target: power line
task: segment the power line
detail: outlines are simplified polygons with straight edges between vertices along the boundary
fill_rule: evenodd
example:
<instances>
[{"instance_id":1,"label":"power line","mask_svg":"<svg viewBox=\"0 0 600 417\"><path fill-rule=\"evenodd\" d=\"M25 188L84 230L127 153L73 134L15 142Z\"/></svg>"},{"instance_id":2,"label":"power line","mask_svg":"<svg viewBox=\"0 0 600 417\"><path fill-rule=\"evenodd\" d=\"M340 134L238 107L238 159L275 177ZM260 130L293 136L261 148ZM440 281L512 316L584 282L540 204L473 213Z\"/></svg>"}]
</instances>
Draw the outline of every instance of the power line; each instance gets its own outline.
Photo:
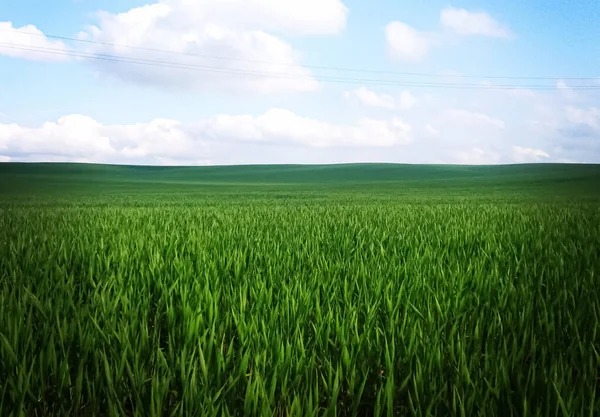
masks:
<instances>
[{"instance_id":1,"label":"power line","mask_svg":"<svg viewBox=\"0 0 600 417\"><path fill-rule=\"evenodd\" d=\"M408 81L377 79L348 78L325 76L305 76L298 74L275 73L232 68L217 67L189 64L178 62L146 59L108 54L99 54L55 48L39 47L8 43L0 43L0 47L17 50L81 58L158 67L196 71L201 72L251 76L326 82L353 84L400 86L407 87L440 88L494 90L526 88L532 90L555 90L556 86L504 84L489 85L483 84L470 84ZM600 85L570 86L574 90L600 90Z\"/></svg>"},{"instance_id":2,"label":"power line","mask_svg":"<svg viewBox=\"0 0 600 417\"><path fill-rule=\"evenodd\" d=\"M271 61L246 59L242 58L219 56L178 51L172 51L164 49L135 46L112 43L47 34L20 31L15 29L0 28L0 31L10 32L59 40L122 48L151 52L155 52L212 59L274 65L290 67L327 70L343 72L351 72L394 75L426 77L449 77L471 79L491 79L522 80L555 81L560 79L574 81L597 81L598 77L550 77L528 76L510 76L478 75L451 75L435 73L405 72L340 67L279 63Z\"/></svg>"}]
</instances>

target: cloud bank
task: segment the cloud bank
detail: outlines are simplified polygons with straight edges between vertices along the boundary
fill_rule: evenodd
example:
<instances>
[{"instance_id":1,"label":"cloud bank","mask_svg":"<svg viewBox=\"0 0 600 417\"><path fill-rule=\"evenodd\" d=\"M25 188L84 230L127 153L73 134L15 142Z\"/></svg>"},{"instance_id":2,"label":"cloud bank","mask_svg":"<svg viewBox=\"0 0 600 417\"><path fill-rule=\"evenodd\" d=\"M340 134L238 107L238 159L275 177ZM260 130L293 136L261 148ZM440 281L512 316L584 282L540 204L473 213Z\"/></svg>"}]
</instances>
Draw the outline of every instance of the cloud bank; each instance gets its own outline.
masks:
<instances>
[{"instance_id":1,"label":"cloud bank","mask_svg":"<svg viewBox=\"0 0 600 417\"><path fill-rule=\"evenodd\" d=\"M98 43L89 45L85 52L95 55L107 54L132 57L140 62L155 62L147 65L119 62L89 60L91 64L101 73L130 82L184 90L213 90L246 91L263 93L304 92L316 91L320 86L310 70L301 66L301 54L282 36L327 36L339 34L345 29L348 9L341 0L309 0L301 2L290 0L233 0L218 2L206 0L191 1L183 0L163 0L117 14L103 12L98 15L99 23L80 33L81 37ZM131 46L144 49L124 48L110 44ZM172 51L172 54L161 53L156 49ZM172 68L174 60L181 69ZM156 60L168 63L156 65Z\"/></svg>"}]
</instances>

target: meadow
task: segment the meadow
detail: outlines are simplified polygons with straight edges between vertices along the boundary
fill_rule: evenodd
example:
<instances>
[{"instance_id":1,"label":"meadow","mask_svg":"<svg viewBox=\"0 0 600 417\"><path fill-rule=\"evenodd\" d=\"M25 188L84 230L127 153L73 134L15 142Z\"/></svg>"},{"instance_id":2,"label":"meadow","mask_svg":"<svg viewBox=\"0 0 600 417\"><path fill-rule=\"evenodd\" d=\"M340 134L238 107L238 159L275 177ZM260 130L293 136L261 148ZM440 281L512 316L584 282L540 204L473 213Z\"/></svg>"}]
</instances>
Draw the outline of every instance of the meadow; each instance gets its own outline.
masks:
<instances>
[{"instance_id":1,"label":"meadow","mask_svg":"<svg viewBox=\"0 0 600 417\"><path fill-rule=\"evenodd\" d=\"M264 166L169 168L63 164L0 164L0 416L394 416L600 416L600 165L530 165L483 167L394 165Z\"/></svg>"}]
</instances>

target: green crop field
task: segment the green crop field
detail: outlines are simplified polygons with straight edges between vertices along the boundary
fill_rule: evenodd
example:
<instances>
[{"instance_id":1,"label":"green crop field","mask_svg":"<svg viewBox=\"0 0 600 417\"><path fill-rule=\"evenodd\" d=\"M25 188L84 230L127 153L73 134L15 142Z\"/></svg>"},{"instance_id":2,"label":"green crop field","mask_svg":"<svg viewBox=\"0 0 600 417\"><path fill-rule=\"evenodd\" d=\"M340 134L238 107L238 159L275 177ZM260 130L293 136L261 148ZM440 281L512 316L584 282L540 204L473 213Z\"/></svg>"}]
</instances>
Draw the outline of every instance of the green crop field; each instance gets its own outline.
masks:
<instances>
[{"instance_id":1,"label":"green crop field","mask_svg":"<svg viewBox=\"0 0 600 417\"><path fill-rule=\"evenodd\" d=\"M0 416L334 416L429 416L600 416L600 165L434 166L369 164L328 166L144 167L64 164L0 164Z\"/></svg>"}]
</instances>

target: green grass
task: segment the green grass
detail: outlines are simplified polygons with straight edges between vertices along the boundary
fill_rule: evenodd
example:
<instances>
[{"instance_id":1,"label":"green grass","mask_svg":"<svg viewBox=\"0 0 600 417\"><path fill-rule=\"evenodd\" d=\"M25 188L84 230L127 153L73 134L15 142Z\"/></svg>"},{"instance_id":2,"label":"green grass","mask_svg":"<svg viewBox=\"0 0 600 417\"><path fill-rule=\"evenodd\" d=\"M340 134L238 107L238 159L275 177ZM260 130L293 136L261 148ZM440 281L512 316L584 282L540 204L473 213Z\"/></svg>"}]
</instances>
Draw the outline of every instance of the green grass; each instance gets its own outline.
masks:
<instances>
[{"instance_id":1,"label":"green grass","mask_svg":"<svg viewBox=\"0 0 600 417\"><path fill-rule=\"evenodd\" d=\"M334 415L600 416L600 166L591 165L535 165L484 167L379 165L164 168L63 164L0 164L0 416L114 415L149 416L293 415L298 416Z\"/></svg>"}]
</instances>

